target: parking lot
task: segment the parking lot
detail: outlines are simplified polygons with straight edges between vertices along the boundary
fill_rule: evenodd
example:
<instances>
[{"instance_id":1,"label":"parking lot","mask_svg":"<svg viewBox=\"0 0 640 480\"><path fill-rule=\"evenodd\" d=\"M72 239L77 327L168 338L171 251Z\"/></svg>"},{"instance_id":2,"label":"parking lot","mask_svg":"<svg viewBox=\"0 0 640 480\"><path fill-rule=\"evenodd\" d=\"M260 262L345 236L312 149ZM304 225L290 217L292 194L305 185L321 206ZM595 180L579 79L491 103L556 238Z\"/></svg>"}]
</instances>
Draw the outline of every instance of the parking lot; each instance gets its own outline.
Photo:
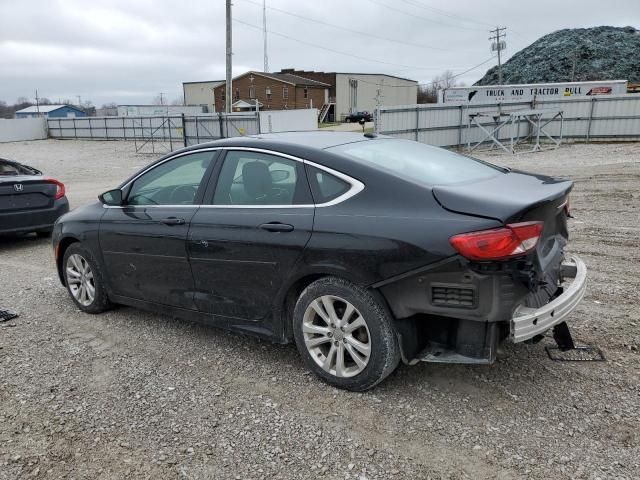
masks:
<instances>
[{"instance_id":1,"label":"parking lot","mask_svg":"<svg viewBox=\"0 0 640 480\"><path fill-rule=\"evenodd\" d=\"M293 345L283 346L122 306L97 317L79 312L56 277L50 241L34 237L0 238L0 307L17 311L21 316L0 326L0 479L31 478L235 478L498 479L527 478L634 479L640 470L640 144L563 145L560 149L512 157L495 153L478 155L501 165L574 179L570 250L585 259L590 274L586 296L569 321L576 342L601 347L607 362L553 362L543 348L554 343L549 337L536 345L506 345L493 366L426 364L402 366L374 390L360 395L328 387L307 370ZM0 157L27 163L64 182L72 208L95 200L97 194L114 186L155 157L136 154L132 142L42 141L0 144Z\"/></svg>"}]
</instances>

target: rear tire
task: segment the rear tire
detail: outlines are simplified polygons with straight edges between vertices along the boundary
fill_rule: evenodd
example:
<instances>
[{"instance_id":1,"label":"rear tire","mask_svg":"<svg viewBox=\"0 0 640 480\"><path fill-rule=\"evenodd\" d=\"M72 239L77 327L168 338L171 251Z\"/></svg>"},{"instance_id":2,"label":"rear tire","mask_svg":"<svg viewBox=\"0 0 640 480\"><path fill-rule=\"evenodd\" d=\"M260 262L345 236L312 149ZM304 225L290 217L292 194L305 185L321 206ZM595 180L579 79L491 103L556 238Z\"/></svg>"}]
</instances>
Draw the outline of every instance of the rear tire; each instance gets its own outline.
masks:
<instances>
[{"instance_id":1,"label":"rear tire","mask_svg":"<svg viewBox=\"0 0 640 480\"><path fill-rule=\"evenodd\" d=\"M336 387L353 391L363 391L371 388L386 378L397 366L400 360L400 351L393 319L386 308L379 299L370 292L341 278L325 277L314 282L301 293L294 310L294 336L297 347L309 368L326 382Z\"/></svg>"},{"instance_id":2,"label":"rear tire","mask_svg":"<svg viewBox=\"0 0 640 480\"><path fill-rule=\"evenodd\" d=\"M108 309L112 306L107 295L102 270L90 251L80 243L74 243L66 249L63 259L62 268L66 287L72 299L78 308L83 311L88 313L95 314L100 313Z\"/></svg>"}]
</instances>

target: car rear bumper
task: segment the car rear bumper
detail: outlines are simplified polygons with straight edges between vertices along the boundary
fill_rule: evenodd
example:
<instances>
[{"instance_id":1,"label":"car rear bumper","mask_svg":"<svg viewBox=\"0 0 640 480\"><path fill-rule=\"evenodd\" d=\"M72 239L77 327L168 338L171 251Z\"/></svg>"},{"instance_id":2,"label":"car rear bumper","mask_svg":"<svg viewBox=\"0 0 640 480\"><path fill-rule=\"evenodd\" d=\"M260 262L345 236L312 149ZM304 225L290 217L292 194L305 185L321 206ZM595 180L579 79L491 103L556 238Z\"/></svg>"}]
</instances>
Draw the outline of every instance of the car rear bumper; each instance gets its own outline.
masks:
<instances>
[{"instance_id":1,"label":"car rear bumper","mask_svg":"<svg viewBox=\"0 0 640 480\"><path fill-rule=\"evenodd\" d=\"M69 211L69 204L67 199L64 197L55 201L53 207L47 209L27 210L4 212L0 212L0 233L6 234L9 233L20 233L51 229L57 219Z\"/></svg>"},{"instance_id":2,"label":"car rear bumper","mask_svg":"<svg viewBox=\"0 0 640 480\"><path fill-rule=\"evenodd\" d=\"M515 343L522 342L541 334L565 320L568 315L574 310L583 298L586 288L587 269L584 263L578 256L571 256L562 263L562 274L564 278L573 278L571 284L565 287L563 293L547 304L539 308L531 308L520 305L515 311L510 323L510 338Z\"/></svg>"}]
</instances>

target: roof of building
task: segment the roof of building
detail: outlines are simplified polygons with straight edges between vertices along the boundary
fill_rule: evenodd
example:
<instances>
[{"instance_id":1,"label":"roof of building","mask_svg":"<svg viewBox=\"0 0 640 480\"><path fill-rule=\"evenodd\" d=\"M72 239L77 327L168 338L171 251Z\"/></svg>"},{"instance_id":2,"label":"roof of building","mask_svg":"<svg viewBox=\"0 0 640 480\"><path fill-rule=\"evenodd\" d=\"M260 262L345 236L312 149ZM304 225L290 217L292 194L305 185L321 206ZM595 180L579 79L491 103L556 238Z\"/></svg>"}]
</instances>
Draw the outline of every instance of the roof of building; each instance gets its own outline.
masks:
<instances>
[{"instance_id":1,"label":"roof of building","mask_svg":"<svg viewBox=\"0 0 640 480\"><path fill-rule=\"evenodd\" d=\"M14 113L47 113L66 107L71 108L77 111L83 112L85 111L81 109L72 105L66 105L49 105L31 106L17 111Z\"/></svg>"},{"instance_id":2,"label":"roof of building","mask_svg":"<svg viewBox=\"0 0 640 480\"><path fill-rule=\"evenodd\" d=\"M213 83L218 84L225 83L226 80L222 79L223 80L215 80L199 81L195 81L183 82L182 81L183 85L190 84L196 84Z\"/></svg>"},{"instance_id":3,"label":"roof of building","mask_svg":"<svg viewBox=\"0 0 640 480\"><path fill-rule=\"evenodd\" d=\"M248 75L256 75L292 85L297 86L297 85L327 88L332 86L329 84L291 74L275 73L269 73L254 71L249 71L240 75L236 76L233 80L239 79Z\"/></svg>"},{"instance_id":4,"label":"roof of building","mask_svg":"<svg viewBox=\"0 0 640 480\"><path fill-rule=\"evenodd\" d=\"M232 108L255 108L255 101L252 103L242 100L238 100L232 104ZM260 102L258 102L258 107L262 107L264 105Z\"/></svg>"},{"instance_id":5,"label":"roof of building","mask_svg":"<svg viewBox=\"0 0 640 480\"><path fill-rule=\"evenodd\" d=\"M383 76L416 83L418 81L410 79L393 75L382 73L372 73L350 72L327 72L313 71L298 70L290 68L283 68L280 73L288 73L289 70L297 73L295 74L315 74L313 73L336 75L336 74L345 75L359 75L366 76L364 75L379 76Z\"/></svg>"}]
</instances>

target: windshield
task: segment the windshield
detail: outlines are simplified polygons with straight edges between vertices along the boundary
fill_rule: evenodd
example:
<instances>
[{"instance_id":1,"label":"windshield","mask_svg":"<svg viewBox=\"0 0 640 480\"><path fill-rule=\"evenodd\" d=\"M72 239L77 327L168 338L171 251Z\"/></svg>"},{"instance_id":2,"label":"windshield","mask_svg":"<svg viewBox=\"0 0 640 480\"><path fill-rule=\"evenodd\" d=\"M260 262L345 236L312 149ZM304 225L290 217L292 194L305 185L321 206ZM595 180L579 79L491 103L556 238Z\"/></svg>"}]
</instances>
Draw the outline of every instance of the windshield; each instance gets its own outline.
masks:
<instances>
[{"instance_id":1,"label":"windshield","mask_svg":"<svg viewBox=\"0 0 640 480\"><path fill-rule=\"evenodd\" d=\"M493 165L443 149L408 140L394 139L380 139L369 141L346 144L328 148L331 152L345 155L362 163L373 164L381 169L406 180L429 186L459 183L492 177L505 170Z\"/></svg>"}]
</instances>

